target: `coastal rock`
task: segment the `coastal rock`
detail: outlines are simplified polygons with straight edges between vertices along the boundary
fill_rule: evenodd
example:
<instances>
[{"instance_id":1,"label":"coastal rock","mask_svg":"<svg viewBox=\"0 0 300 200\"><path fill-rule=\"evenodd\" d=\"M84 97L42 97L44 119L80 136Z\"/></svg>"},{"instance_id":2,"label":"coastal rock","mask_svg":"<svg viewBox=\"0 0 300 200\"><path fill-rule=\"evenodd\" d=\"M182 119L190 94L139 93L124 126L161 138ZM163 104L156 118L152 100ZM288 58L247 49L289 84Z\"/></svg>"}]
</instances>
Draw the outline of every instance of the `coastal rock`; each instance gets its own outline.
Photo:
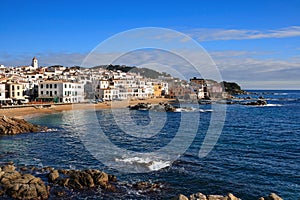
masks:
<instances>
[{"instance_id":1,"label":"coastal rock","mask_svg":"<svg viewBox=\"0 0 300 200\"><path fill-rule=\"evenodd\" d=\"M157 183L153 183L142 181L140 182L134 183L132 186L134 189L139 190L146 192L151 192L155 191L162 186L160 185L162 184Z\"/></svg>"},{"instance_id":2,"label":"coastal rock","mask_svg":"<svg viewBox=\"0 0 300 200\"><path fill-rule=\"evenodd\" d=\"M59 174L58 170L54 170L49 173L48 178L49 182L55 182L56 179L59 178Z\"/></svg>"},{"instance_id":3,"label":"coastal rock","mask_svg":"<svg viewBox=\"0 0 300 200\"><path fill-rule=\"evenodd\" d=\"M190 195L190 200L240 200L242 199L238 198L231 193L229 193L229 194L225 196L219 195L206 195L199 192L197 193L193 193L195 194ZM184 198L185 196L181 194L181 197L180 195L176 197L175 198L175 199ZM188 199L187 196L186 198Z\"/></svg>"},{"instance_id":4,"label":"coastal rock","mask_svg":"<svg viewBox=\"0 0 300 200\"><path fill-rule=\"evenodd\" d=\"M184 196L186 195L180 194L179 195L173 198L172 200L189 200L188 197Z\"/></svg>"},{"instance_id":5,"label":"coastal rock","mask_svg":"<svg viewBox=\"0 0 300 200\"><path fill-rule=\"evenodd\" d=\"M227 200L241 200L241 199L235 196L231 193L230 192L227 196Z\"/></svg>"},{"instance_id":6,"label":"coastal rock","mask_svg":"<svg viewBox=\"0 0 300 200\"><path fill-rule=\"evenodd\" d=\"M227 200L227 197L225 197L221 195L208 195L208 200Z\"/></svg>"},{"instance_id":7,"label":"coastal rock","mask_svg":"<svg viewBox=\"0 0 300 200\"><path fill-rule=\"evenodd\" d=\"M47 187L41 179L34 176L30 174L21 174L17 171L15 171L16 168L12 165L6 165L2 167L2 169L0 179L0 196L4 194L6 194L11 197L17 199L22 199L26 200L33 199L47 199L49 196L49 187Z\"/></svg>"},{"instance_id":8,"label":"coastal rock","mask_svg":"<svg viewBox=\"0 0 300 200\"><path fill-rule=\"evenodd\" d=\"M207 199L206 195L203 194L199 192L191 195L190 196L190 200L207 200Z\"/></svg>"},{"instance_id":9,"label":"coastal rock","mask_svg":"<svg viewBox=\"0 0 300 200\"><path fill-rule=\"evenodd\" d=\"M258 200L284 200L276 194L275 193L271 193L269 196L265 197L262 197Z\"/></svg>"},{"instance_id":10,"label":"coastal rock","mask_svg":"<svg viewBox=\"0 0 300 200\"><path fill-rule=\"evenodd\" d=\"M109 175L101 171L92 169L87 170L53 170L48 174L48 178L49 182L57 184L61 186L66 187L73 189L81 190L85 188L92 188L96 186L100 186L103 190L104 189L111 191L115 191L115 187L110 183L116 181L116 177L112 175Z\"/></svg>"},{"instance_id":11,"label":"coastal rock","mask_svg":"<svg viewBox=\"0 0 300 200\"><path fill-rule=\"evenodd\" d=\"M267 105L267 101L263 100L256 100L258 101L251 102L243 103L243 105L249 105L256 106L260 106Z\"/></svg>"},{"instance_id":12,"label":"coastal rock","mask_svg":"<svg viewBox=\"0 0 300 200\"><path fill-rule=\"evenodd\" d=\"M3 117L0 117L0 135L12 135L29 132L34 132L43 131L47 129L36 125L34 125L28 122L23 119L11 118L5 116L1 116Z\"/></svg>"}]
</instances>

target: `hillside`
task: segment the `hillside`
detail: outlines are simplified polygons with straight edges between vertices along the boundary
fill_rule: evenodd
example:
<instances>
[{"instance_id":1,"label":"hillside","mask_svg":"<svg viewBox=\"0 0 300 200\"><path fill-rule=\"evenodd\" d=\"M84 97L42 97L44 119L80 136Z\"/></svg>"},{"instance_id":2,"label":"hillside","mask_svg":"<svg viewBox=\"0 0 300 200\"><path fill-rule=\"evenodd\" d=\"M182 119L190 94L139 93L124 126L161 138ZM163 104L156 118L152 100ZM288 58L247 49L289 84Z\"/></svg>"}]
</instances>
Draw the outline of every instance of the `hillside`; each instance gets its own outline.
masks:
<instances>
[{"instance_id":1,"label":"hillside","mask_svg":"<svg viewBox=\"0 0 300 200\"><path fill-rule=\"evenodd\" d=\"M147 78L157 79L160 75L161 76L169 77L172 76L164 72L161 73L151 69L145 68L132 67L123 65L99 65L101 66L97 66L93 67L93 69L102 68L110 70L115 71L119 70L123 72L129 72L138 73L142 76L146 77Z\"/></svg>"}]
</instances>

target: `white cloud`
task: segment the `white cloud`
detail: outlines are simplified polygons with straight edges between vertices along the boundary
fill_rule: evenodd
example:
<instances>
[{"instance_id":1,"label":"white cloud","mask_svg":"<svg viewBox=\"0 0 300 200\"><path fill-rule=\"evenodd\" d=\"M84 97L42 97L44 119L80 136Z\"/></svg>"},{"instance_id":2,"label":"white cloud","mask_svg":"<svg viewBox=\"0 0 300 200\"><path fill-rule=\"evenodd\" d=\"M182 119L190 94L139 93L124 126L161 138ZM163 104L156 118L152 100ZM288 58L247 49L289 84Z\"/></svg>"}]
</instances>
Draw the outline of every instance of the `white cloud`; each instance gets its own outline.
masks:
<instances>
[{"instance_id":1,"label":"white cloud","mask_svg":"<svg viewBox=\"0 0 300 200\"><path fill-rule=\"evenodd\" d=\"M216 64L222 76L222 79L228 81L236 81L246 88L276 88L286 89L290 88L299 89L300 66L300 60L296 57L288 59L269 58L265 59L261 58L261 54L269 54L266 52L229 51L218 51L209 53ZM206 70L205 66L211 66L211 62L207 59L203 59L205 55L199 55L199 52L196 53L192 51L188 52L191 59L199 61L197 63L198 70L196 69L184 59L171 53L158 51L154 52L146 51L141 51L137 53L132 52L118 58L113 64L124 64L132 66L152 66L155 70L160 69L168 73L174 71L179 74L188 79L195 76L199 76L199 71ZM81 65L86 55L87 54L71 53L49 53L47 54L37 54L40 64L48 66L50 65L59 64L67 66ZM97 53L89 59L87 63L91 66L102 64L110 64L106 63L118 54L116 53ZM7 59L7 63L3 63L7 66L23 65L30 64L32 56L19 56L15 57L3 54L6 59ZM271 56L273 52L269 52Z\"/></svg>"},{"instance_id":2,"label":"white cloud","mask_svg":"<svg viewBox=\"0 0 300 200\"><path fill-rule=\"evenodd\" d=\"M269 30L264 31L258 30L250 30L228 29L195 29L186 31L187 34L199 41L204 41L225 40L242 40L255 39L276 38L277 38L300 37L300 26L291 26L285 28Z\"/></svg>"}]
</instances>

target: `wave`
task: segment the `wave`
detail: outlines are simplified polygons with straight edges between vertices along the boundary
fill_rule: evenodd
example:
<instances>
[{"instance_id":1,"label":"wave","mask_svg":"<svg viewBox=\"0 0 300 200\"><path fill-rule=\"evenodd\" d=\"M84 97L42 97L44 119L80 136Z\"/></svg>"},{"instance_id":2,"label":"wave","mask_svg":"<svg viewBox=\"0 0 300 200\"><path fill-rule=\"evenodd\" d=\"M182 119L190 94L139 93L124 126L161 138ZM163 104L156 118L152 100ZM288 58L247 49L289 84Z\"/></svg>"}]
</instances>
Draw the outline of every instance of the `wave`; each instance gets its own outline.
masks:
<instances>
[{"instance_id":1,"label":"wave","mask_svg":"<svg viewBox=\"0 0 300 200\"><path fill-rule=\"evenodd\" d=\"M272 95L288 95L288 93L275 93Z\"/></svg>"},{"instance_id":2,"label":"wave","mask_svg":"<svg viewBox=\"0 0 300 200\"><path fill-rule=\"evenodd\" d=\"M197 109L193 107L183 107L181 108L176 108L175 112L193 112L197 111Z\"/></svg>"},{"instance_id":3,"label":"wave","mask_svg":"<svg viewBox=\"0 0 300 200\"><path fill-rule=\"evenodd\" d=\"M265 105L265 107L280 107L284 105L281 104L269 104Z\"/></svg>"},{"instance_id":4,"label":"wave","mask_svg":"<svg viewBox=\"0 0 300 200\"><path fill-rule=\"evenodd\" d=\"M213 112L213 110L212 109L208 109L204 110L205 109L199 109L199 112Z\"/></svg>"},{"instance_id":5,"label":"wave","mask_svg":"<svg viewBox=\"0 0 300 200\"><path fill-rule=\"evenodd\" d=\"M120 159L116 158L115 161L117 162L121 162L127 164L140 166L148 168L151 171L156 171L170 166L171 164L171 162L169 161L157 160L153 160L149 158L133 157L131 158L124 158Z\"/></svg>"}]
</instances>

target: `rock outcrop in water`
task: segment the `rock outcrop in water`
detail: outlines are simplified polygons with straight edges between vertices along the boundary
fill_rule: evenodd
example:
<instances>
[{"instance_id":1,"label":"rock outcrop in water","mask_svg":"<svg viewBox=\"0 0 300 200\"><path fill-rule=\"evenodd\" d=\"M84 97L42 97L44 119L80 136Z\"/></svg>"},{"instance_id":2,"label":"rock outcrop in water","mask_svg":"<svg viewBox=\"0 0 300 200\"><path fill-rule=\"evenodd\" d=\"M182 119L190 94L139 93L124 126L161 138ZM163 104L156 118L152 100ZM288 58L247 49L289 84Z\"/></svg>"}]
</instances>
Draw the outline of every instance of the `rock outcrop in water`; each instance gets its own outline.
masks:
<instances>
[{"instance_id":1,"label":"rock outcrop in water","mask_svg":"<svg viewBox=\"0 0 300 200\"><path fill-rule=\"evenodd\" d=\"M173 200L241 200L241 199L235 196L231 193L228 194L224 196L222 195L206 195L199 192L194 194L193 194L188 197L182 194L180 194L173 198ZM268 196L266 197L262 197L258 199L260 200L283 200L283 199L274 193L272 193Z\"/></svg>"},{"instance_id":2,"label":"rock outcrop in water","mask_svg":"<svg viewBox=\"0 0 300 200\"><path fill-rule=\"evenodd\" d=\"M262 99L252 102L243 103L243 105L247 105L258 106L262 106L267 105L267 102L264 100L260 100Z\"/></svg>"},{"instance_id":3,"label":"rock outcrop in water","mask_svg":"<svg viewBox=\"0 0 300 200\"><path fill-rule=\"evenodd\" d=\"M11 163L7 163L0 167L0 199L9 197L22 200L41 199L56 198L71 198L70 194L74 192L77 194L88 191L89 195L95 188L101 188L102 191L112 192L121 196L125 186L141 194L158 195L164 190L164 186L160 183L152 183L143 181L131 184L118 183L115 176L107 174L99 170L92 169L82 170L64 170L66 169L56 170L50 167L39 168L33 167L23 167L17 168ZM182 194L176 196L172 199L179 200L239 200L241 199L230 193L227 195L206 195L199 192L194 194L193 194L188 197ZM259 198L259 200L281 200L283 199L274 193L273 193L268 196ZM38 174L37 177L31 174Z\"/></svg>"},{"instance_id":4,"label":"rock outcrop in water","mask_svg":"<svg viewBox=\"0 0 300 200\"><path fill-rule=\"evenodd\" d=\"M148 103L138 103L138 104L130 106L129 107L130 110L150 110L160 112L174 112L176 111L176 107L170 104L166 103L161 103L154 105L152 105Z\"/></svg>"},{"instance_id":5,"label":"rock outcrop in water","mask_svg":"<svg viewBox=\"0 0 300 200\"><path fill-rule=\"evenodd\" d=\"M33 132L37 132L46 130L46 128L36 125L34 125L28 122L23 119L11 118L5 116L1 116L0 119L0 135L13 135L22 133Z\"/></svg>"},{"instance_id":6,"label":"rock outcrop in water","mask_svg":"<svg viewBox=\"0 0 300 200\"><path fill-rule=\"evenodd\" d=\"M26 200L33 199L47 199L49 196L49 186L46 186L42 180L30 174L22 174L16 170L15 166L11 165L6 165L1 167L0 168L0 196L4 195L5 194L13 198L18 199Z\"/></svg>"},{"instance_id":7,"label":"rock outcrop in water","mask_svg":"<svg viewBox=\"0 0 300 200\"><path fill-rule=\"evenodd\" d=\"M93 169L89 169L87 170L53 170L49 173L48 177L48 181L55 184L60 186L79 190L87 188L92 188L96 186L100 186L103 189L111 191L115 191L115 188L113 184L110 183L114 182L118 181L117 180L115 176L107 174L101 171Z\"/></svg>"}]
</instances>

